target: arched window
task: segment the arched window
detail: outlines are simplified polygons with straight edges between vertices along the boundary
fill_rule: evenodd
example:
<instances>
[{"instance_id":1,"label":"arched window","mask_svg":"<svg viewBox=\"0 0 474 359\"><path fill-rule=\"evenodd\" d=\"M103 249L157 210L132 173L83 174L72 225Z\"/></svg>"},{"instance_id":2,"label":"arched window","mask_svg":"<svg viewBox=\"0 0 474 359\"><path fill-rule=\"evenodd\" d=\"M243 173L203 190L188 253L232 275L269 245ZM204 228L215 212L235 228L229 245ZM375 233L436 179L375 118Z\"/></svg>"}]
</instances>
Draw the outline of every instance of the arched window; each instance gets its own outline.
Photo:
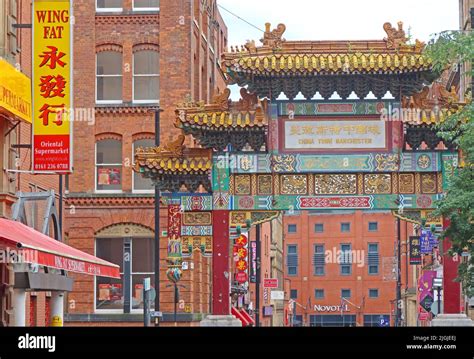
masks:
<instances>
[{"instance_id":1,"label":"arched window","mask_svg":"<svg viewBox=\"0 0 474 359\"><path fill-rule=\"evenodd\" d=\"M97 53L96 92L96 99L97 103L122 103L122 53L114 51L105 51Z\"/></svg>"},{"instance_id":2,"label":"arched window","mask_svg":"<svg viewBox=\"0 0 474 359\"><path fill-rule=\"evenodd\" d=\"M121 140L115 139L103 139L96 142L96 191L101 192L120 192L122 189L122 144Z\"/></svg>"},{"instance_id":3,"label":"arched window","mask_svg":"<svg viewBox=\"0 0 474 359\"><path fill-rule=\"evenodd\" d=\"M149 50L142 50L134 53L133 74L133 101L136 103L159 103L159 78L160 74L159 61L159 54L157 51Z\"/></svg>"}]
</instances>

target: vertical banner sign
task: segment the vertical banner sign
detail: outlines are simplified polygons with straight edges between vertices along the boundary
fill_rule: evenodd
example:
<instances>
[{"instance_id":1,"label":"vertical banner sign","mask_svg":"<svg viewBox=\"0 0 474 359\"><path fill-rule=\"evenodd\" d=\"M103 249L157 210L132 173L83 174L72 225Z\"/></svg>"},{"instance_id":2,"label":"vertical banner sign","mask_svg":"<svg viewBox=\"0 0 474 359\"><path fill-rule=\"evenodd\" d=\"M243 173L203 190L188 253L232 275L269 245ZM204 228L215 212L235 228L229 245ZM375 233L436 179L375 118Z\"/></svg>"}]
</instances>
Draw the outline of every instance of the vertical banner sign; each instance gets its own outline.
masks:
<instances>
[{"instance_id":1,"label":"vertical banner sign","mask_svg":"<svg viewBox=\"0 0 474 359\"><path fill-rule=\"evenodd\" d=\"M71 0L33 0L33 60L33 93L33 148L32 155L33 171L38 173L45 172L70 173L72 169L72 147L71 134L73 117L72 84L72 55Z\"/></svg>"},{"instance_id":2,"label":"vertical banner sign","mask_svg":"<svg viewBox=\"0 0 474 359\"><path fill-rule=\"evenodd\" d=\"M250 253L251 258L250 273L250 282L252 283L256 283L257 264L256 245L257 244L256 241L252 241L250 245L251 249L251 255Z\"/></svg>"},{"instance_id":3,"label":"vertical banner sign","mask_svg":"<svg viewBox=\"0 0 474 359\"><path fill-rule=\"evenodd\" d=\"M420 237L416 236L412 236L409 238L410 264L413 265L417 265L422 263Z\"/></svg>"},{"instance_id":4,"label":"vertical banner sign","mask_svg":"<svg viewBox=\"0 0 474 359\"><path fill-rule=\"evenodd\" d=\"M182 276L182 246L181 237L182 215L181 206L176 204L170 204L168 207L168 252L167 263L168 261L167 277L171 282L176 283L180 281Z\"/></svg>"}]
</instances>

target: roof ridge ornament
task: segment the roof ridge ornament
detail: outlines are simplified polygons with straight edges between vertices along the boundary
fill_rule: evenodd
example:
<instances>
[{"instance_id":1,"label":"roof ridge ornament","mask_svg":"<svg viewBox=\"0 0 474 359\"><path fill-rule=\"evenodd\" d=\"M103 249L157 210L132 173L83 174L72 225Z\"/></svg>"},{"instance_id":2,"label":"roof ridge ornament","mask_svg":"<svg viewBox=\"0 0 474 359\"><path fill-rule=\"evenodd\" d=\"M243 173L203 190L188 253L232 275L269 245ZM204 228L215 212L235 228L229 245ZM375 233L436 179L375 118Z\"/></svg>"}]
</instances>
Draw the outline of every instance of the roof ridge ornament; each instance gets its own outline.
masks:
<instances>
[{"instance_id":1,"label":"roof ridge ornament","mask_svg":"<svg viewBox=\"0 0 474 359\"><path fill-rule=\"evenodd\" d=\"M282 38L283 35L286 30L286 25L282 23L279 24L276 29L271 30L271 23L266 23L265 26L266 30L264 34L264 37L260 40L265 47L269 47L275 50L281 49L282 45L286 40Z\"/></svg>"},{"instance_id":2,"label":"roof ridge ornament","mask_svg":"<svg viewBox=\"0 0 474 359\"><path fill-rule=\"evenodd\" d=\"M406 45L409 39L406 35L405 31L403 29L403 22L399 20L398 25L398 29L392 26L391 22L387 22L382 26L389 37L383 39L387 42L387 49L398 49L402 45Z\"/></svg>"}]
</instances>

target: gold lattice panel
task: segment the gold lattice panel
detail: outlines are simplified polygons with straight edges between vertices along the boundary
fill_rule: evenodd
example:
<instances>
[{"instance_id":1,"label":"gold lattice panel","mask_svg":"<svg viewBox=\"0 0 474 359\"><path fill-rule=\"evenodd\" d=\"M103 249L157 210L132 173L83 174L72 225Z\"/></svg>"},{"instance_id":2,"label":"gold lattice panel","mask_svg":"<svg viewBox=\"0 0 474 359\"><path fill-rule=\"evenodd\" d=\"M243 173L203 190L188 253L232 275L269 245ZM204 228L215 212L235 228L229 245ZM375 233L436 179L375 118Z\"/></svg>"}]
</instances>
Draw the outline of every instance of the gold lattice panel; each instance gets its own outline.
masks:
<instances>
[{"instance_id":1,"label":"gold lattice panel","mask_svg":"<svg viewBox=\"0 0 474 359\"><path fill-rule=\"evenodd\" d=\"M234 193L237 195L251 195L251 176L249 175L236 175L234 179Z\"/></svg>"},{"instance_id":2,"label":"gold lattice panel","mask_svg":"<svg viewBox=\"0 0 474 359\"><path fill-rule=\"evenodd\" d=\"M392 189L391 180L391 174L364 174L364 188L366 194L390 194Z\"/></svg>"},{"instance_id":3,"label":"gold lattice panel","mask_svg":"<svg viewBox=\"0 0 474 359\"><path fill-rule=\"evenodd\" d=\"M315 194L320 194L324 195L329 194L357 194L357 174L325 174L323 175L314 175L314 186Z\"/></svg>"},{"instance_id":4,"label":"gold lattice panel","mask_svg":"<svg viewBox=\"0 0 474 359\"><path fill-rule=\"evenodd\" d=\"M435 173L422 173L421 176L421 192L424 194L433 194L437 193L437 178Z\"/></svg>"},{"instance_id":5,"label":"gold lattice panel","mask_svg":"<svg viewBox=\"0 0 474 359\"><path fill-rule=\"evenodd\" d=\"M414 174L410 173L403 173L399 175L399 192L402 194L414 194L415 190L415 178Z\"/></svg>"},{"instance_id":6,"label":"gold lattice panel","mask_svg":"<svg viewBox=\"0 0 474 359\"><path fill-rule=\"evenodd\" d=\"M281 175L281 186L280 190L281 194L292 195L303 195L308 193L308 180L306 175Z\"/></svg>"}]
</instances>

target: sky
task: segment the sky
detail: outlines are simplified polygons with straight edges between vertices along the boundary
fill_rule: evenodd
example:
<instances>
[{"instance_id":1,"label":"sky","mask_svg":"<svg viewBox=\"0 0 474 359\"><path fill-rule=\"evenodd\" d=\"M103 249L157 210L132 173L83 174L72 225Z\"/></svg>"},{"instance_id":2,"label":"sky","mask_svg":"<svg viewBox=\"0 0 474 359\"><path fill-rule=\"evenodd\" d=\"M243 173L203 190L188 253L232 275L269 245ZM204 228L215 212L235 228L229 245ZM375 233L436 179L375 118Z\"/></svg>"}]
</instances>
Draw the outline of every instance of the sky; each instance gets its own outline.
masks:
<instances>
[{"instance_id":1,"label":"sky","mask_svg":"<svg viewBox=\"0 0 474 359\"><path fill-rule=\"evenodd\" d=\"M220 11L228 28L228 45L244 45L247 40L255 40L258 47L262 44L258 41L263 37L266 22L270 22L272 31L280 23L285 23L286 31L282 37L288 40L381 40L387 37L382 24L390 21L395 28L399 21L403 21L405 32L414 38L427 43L433 35L445 30L455 30L459 28L459 0L217 0ZM231 98L235 100L239 99L238 86L230 86L232 93ZM230 14L226 9L259 28L259 30Z\"/></svg>"},{"instance_id":2,"label":"sky","mask_svg":"<svg viewBox=\"0 0 474 359\"><path fill-rule=\"evenodd\" d=\"M459 0L454 0L217 0L219 5L227 9L263 30L266 22L270 22L273 30L279 23L285 23L286 31L283 37L288 40L370 40L383 39L386 35L383 29L383 24L390 21L394 27L398 21L404 21L404 28L406 33L410 27L411 35L415 38L426 42L430 39L432 34L445 30L454 30L459 28ZM242 45L249 39L259 41L262 37L262 32L252 27L220 8L221 13L229 29L229 45Z\"/></svg>"}]
</instances>

